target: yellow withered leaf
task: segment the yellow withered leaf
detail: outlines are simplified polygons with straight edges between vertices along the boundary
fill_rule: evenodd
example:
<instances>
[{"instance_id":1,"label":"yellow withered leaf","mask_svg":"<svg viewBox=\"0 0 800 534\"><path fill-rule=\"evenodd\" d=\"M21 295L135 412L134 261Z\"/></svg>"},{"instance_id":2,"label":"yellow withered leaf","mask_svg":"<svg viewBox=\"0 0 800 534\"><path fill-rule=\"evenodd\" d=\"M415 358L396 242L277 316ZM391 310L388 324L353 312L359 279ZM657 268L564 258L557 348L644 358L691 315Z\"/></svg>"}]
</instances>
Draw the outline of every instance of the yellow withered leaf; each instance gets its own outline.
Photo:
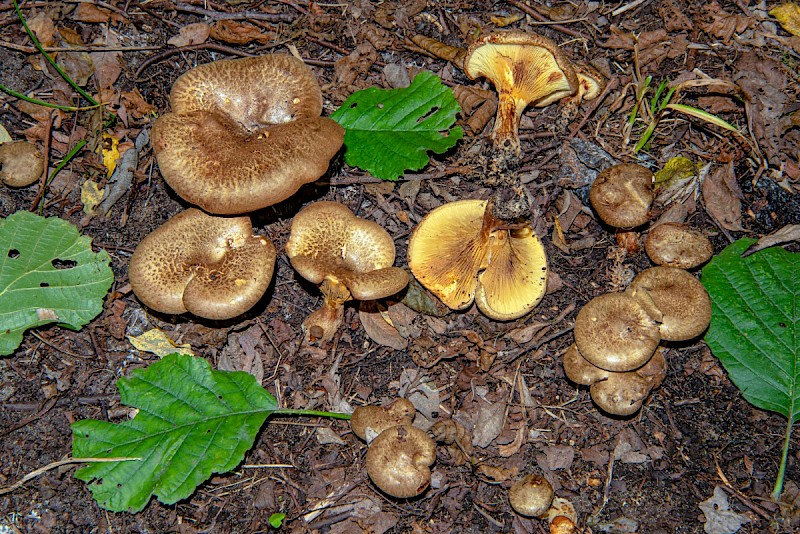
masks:
<instances>
[{"instance_id":1,"label":"yellow withered leaf","mask_svg":"<svg viewBox=\"0 0 800 534\"><path fill-rule=\"evenodd\" d=\"M776 7L769 11L769 14L777 19L777 20L784 29L795 36L800 36L800 6L793 2L788 2Z\"/></svg>"},{"instance_id":2,"label":"yellow withered leaf","mask_svg":"<svg viewBox=\"0 0 800 534\"><path fill-rule=\"evenodd\" d=\"M193 355L191 347L189 344L178 345L161 330L157 328L154 328L138 336L127 336L132 345L138 350L155 354L161 358L173 353Z\"/></svg>"}]
</instances>

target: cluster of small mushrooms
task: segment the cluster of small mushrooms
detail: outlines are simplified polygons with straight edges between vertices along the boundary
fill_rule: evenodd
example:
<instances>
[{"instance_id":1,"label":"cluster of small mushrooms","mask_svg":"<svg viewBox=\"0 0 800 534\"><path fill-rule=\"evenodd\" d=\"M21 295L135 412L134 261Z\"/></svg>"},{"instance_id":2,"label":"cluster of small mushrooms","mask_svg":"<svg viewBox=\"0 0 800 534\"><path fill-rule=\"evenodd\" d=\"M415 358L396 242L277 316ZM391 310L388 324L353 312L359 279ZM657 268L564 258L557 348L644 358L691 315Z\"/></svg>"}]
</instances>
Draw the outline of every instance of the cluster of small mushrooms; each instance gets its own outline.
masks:
<instances>
[{"instance_id":1,"label":"cluster of small mushrooms","mask_svg":"<svg viewBox=\"0 0 800 534\"><path fill-rule=\"evenodd\" d=\"M276 252L267 237L254 235L247 213L281 202L326 172L330 161L343 144L344 129L329 118L321 117L322 97L319 85L301 59L278 54L244 59L218 61L191 69L176 80L169 95L172 111L159 117L153 125L151 140L163 178L179 196L195 206L164 224L141 242L131 258L129 276L132 289L142 302L155 311L172 314L189 312L211 320L227 320L248 311L264 294L272 277ZM492 139L495 150L492 178L486 182L497 192L488 200L464 200L443 205L428 214L410 236L408 264L416 278L452 309L461 310L476 302L478 309L495 320L512 320L528 314L546 294L547 264L544 248L528 220L528 202L518 203L523 188L516 170L520 148L518 136L519 119L527 104L541 107L559 100L568 106L599 94L604 82L591 68L572 64L551 40L532 34L505 32L485 36L466 51L462 67L471 78L486 77L496 85L500 102ZM390 236L374 223L356 218L345 206L331 202L318 202L303 209L294 217L286 253L298 273L320 287L324 304L303 323L306 340L329 342L343 318L343 304L349 300L373 300L391 296L406 287L409 275L393 265L395 250Z\"/></svg>"},{"instance_id":2,"label":"cluster of small mushrooms","mask_svg":"<svg viewBox=\"0 0 800 534\"><path fill-rule=\"evenodd\" d=\"M351 416L350 425L352 432L367 443L366 466L368 476L381 491L395 498L407 499L419 496L431 486L431 467L437 458L436 441L451 447L454 441L450 435L457 428L464 429L452 420L442 420L434 424L427 432L413 425L415 416L415 407L408 399L398 398L386 407L369 405L356 408ZM517 513L526 517L548 518L551 534L574 533L577 515L571 503L566 499L555 497L553 487L547 479L540 475L530 474L521 477L511 485L508 495L510 504ZM470 442L465 440L459 445L465 461L471 461L472 451Z\"/></svg>"},{"instance_id":3,"label":"cluster of small mushrooms","mask_svg":"<svg viewBox=\"0 0 800 534\"><path fill-rule=\"evenodd\" d=\"M662 341L670 342L690 340L702 334L709 325L711 314L710 298L701 283L687 271L708 261L714 250L706 237L682 224L662 223L650 229L645 242L645 251L657 266L646 269L635 276L626 290L603 294L589 301L579 312L575 320L574 333L575 342L563 355L564 372L575 383L589 386L591 395L596 404L607 413L624 416L636 413L651 390L660 385L666 376L667 364ZM647 224L654 197L652 172L636 164L620 164L611 167L599 174L590 191L590 201L598 216L607 224L617 229L625 247L638 239L637 229Z\"/></svg>"}]
</instances>

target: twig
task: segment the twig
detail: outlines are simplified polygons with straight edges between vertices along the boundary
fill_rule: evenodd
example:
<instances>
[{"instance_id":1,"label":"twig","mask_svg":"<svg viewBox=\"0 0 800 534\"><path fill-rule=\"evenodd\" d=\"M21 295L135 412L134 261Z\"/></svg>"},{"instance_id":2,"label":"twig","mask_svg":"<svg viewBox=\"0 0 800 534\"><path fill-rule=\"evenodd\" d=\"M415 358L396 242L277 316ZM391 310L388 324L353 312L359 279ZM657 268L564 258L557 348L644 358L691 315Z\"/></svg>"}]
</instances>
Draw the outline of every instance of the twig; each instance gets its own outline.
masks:
<instances>
[{"instance_id":1,"label":"twig","mask_svg":"<svg viewBox=\"0 0 800 534\"><path fill-rule=\"evenodd\" d=\"M612 16L617 16L630 10L636 8L645 2L647 0L635 0L617 8L611 12Z\"/></svg>"},{"instance_id":2,"label":"twig","mask_svg":"<svg viewBox=\"0 0 800 534\"><path fill-rule=\"evenodd\" d=\"M48 114L48 118L45 125L45 146L43 152L43 170L40 182L39 190L31 206L29 211L34 212L37 207L39 202L43 197L47 184L47 177L48 173L50 148L51 148L52 129L54 120L54 111L52 111Z\"/></svg>"},{"instance_id":3,"label":"twig","mask_svg":"<svg viewBox=\"0 0 800 534\"><path fill-rule=\"evenodd\" d=\"M93 463L108 462L131 461L139 461L143 459L139 457L116 457L114 458L71 458L54 462L33 471L24 476L21 480L12 485L5 488L0 488L0 495L12 492L31 480L50 470L66 465L77 463Z\"/></svg>"},{"instance_id":4,"label":"twig","mask_svg":"<svg viewBox=\"0 0 800 534\"><path fill-rule=\"evenodd\" d=\"M567 139L568 141L575 137L580 130L585 124L599 106L600 104L610 92L618 86L619 82L618 78L614 77L608 83L603 91L592 103L589 109L587 110L582 119L572 130Z\"/></svg>"},{"instance_id":5,"label":"twig","mask_svg":"<svg viewBox=\"0 0 800 534\"><path fill-rule=\"evenodd\" d=\"M87 45L85 46L55 47L41 47L46 52L113 52L117 51L124 52L155 50L162 48L161 46L117 46ZM37 51L35 47L13 43L6 41L0 40L0 47L6 48L25 53L33 53Z\"/></svg>"},{"instance_id":6,"label":"twig","mask_svg":"<svg viewBox=\"0 0 800 534\"><path fill-rule=\"evenodd\" d=\"M271 22L294 22L297 18L290 14L274 14L251 11L245 11L233 13L225 13L206 9L185 4L176 4L173 8L177 11L206 16L212 20L257 20Z\"/></svg>"},{"instance_id":7,"label":"twig","mask_svg":"<svg viewBox=\"0 0 800 534\"><path fill-rule=\"evenodd\" d=\"M537 11L518 0L506 0L507 2L540 22L552 23ZM578 31L566 27L560 24L552 24L550 27L567 35L577 38L586 40L586 37Z\"/></svg>"},{"instance_id":8,"label":"twig","mask_svg":"<svg viewBox=\"0 0 800 534\"><path fill-rule=\"evenodd\" d=\"M134 74L134 81L140 81L141 73L152 65L156 63L160 62L173 55L188 51L205 49L235 55L242 57L252 57L253 54L222 45L211 43L201 43L169 49L152 56L143 62Z\"/></svg>"}]
</instances>

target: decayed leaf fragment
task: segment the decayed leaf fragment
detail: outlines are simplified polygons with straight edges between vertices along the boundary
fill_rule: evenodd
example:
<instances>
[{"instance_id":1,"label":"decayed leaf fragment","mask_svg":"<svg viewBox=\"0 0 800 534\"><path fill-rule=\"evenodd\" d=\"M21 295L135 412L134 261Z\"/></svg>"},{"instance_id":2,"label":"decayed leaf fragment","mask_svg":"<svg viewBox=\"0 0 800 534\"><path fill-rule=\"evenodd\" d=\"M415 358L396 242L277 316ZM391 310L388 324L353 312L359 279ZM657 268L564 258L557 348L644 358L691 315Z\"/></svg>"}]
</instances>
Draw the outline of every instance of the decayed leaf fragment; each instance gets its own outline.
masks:
<instances>
[{"instance_id":1,"label":"decayed leaf fragment","mask_svg":"<svg viewBox=\"0 0 800 534\"><path fill-rule=\"evenodd\" d=\"M800 36L800 6L794 2L788 2L776 7L769 11L769 15L775 17L783 28L788 32L795 36Z\"/></svg>"}]
</instances>

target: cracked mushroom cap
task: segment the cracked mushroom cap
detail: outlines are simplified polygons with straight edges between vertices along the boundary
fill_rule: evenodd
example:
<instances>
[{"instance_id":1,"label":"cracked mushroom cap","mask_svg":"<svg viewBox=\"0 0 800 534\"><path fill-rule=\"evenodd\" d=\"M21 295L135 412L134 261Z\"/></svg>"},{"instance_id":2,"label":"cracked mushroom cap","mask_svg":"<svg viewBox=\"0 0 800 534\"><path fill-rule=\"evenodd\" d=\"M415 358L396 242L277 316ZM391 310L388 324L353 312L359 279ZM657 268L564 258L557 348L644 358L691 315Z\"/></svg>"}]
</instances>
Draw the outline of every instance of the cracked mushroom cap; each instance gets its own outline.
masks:
<instances>
[{"instance_id":1,"label":"cracked mushroom cap","mask_svg":"<svg viewBox=\"0 0 800 534\"><path fill-rule=\"evenodd\" d=\"M593 383L590 387L590 395L600 409L610 414L622 416L631 415L640 409L642 404L652 389L650 381L634 372L625 372L623 373L612 373L604 380Z\"/></svg>"},{"instance_id":2,"label":"cracked mushroom cap","mask_svg":"<svg viewBox=\"0 0 800 534\"><path fill-rule=\"evenodd\" d=\"M550 483L542 476L533 474L529 474L514 483L509 490L509 500L512 507L518 514L530 517L540 517L547 513L553 500L554 495L554 491Z\"/></svg>"},{"instance_id":3,"label":"cracked mushroom cap","mask_svg":"<svg viewBox=\"0 0 800 534\"><path fill-rule=\"evenodd\" d=\"M616 228L632 228L644 224L648 221L650 209L655 197L653 187L654 174L641 165L624 163L612 166L598 174L590 190L590 201L598 216L607 224Z\"/></svg>"},{"instance_id":4,"label":"cracked mushroom cap","mask_svg":"<svg viewBox=\"0 0 800 534\"><path fill-rule=\"evenodd\" d=\"M707 237L701 233L691 229L681 223L667 222L658 225L650 229L645 240L645 250L649 258L656 264L683 269L692 269L708 261L713 254L713 247Z\"/></svg>"},{"instance_id":5,"label":"cracked mushroom cap","mask_svg":"<svg viewBox=\"0 0 800 534\"><path fill-rule=\"evenodd\" d=\"M575 93L578 89L578 79L570 62L555 42L545 37L530 33L518 32L499 32L483 37L469 47L464 62L464 71L472 79L484 76L494 84L499 98L497 116L492 138L497 146L507 145L519 150L518 127L520 118L526 106L543 107Z\"/></svg>"},{"instance_id":6,"label":"cracked mushroom cap","mask_svg":"<svg viewBox=\"0 0 800 534\"><path fill-rule=\"evenodd\" d=\"M426 490L430 484L431 474L429 467L436 459L435 443L427 433L411 425L399 425L390 428L379 434L369 446L366 456L366 466L369 477L381 491L395 498L410 498L418 496Z\"/></svg>"},{"instance_id":7,"label":"cracked mushroom cap","mask_svg":"<svg viewBox=\"0 0 800 534\"><path fill-rule=\"evenodd\" d=\"M210 216L199 210L192 208L178 214L143 239L131 257L129 268L129 277L132 290L145 305L159 312L170 314L190 313L207 319L222 320L238 316L251 308L264 294L271 280L276 256L275 248L267 238L254 235L249 217L224 218Z\"/></svg>"},{"instance_id":8,"label":"cracked mushroom cap","mask_svg":"<svg viewBox=\"0 0 800 534\"><path fill-rule=\"evenodd\" d=\"M579 352L589 363L606 370L616 372L631 371L644 365L653 355L660 341L659 326L638 300L624 292L602 294L588 302L577 314L574 327L574 338Z\"/></svg>"},{"instance_id":9,"label":"cracked mushroom cap","mask_svg":"<svg viewBox=\"0 0 800 534\"><path fill-rule=\"evenodd\" d=\"M429 212L413 231L408 245L408 262L414 276L450 308L457 310L467 308L474 300L481 312L496 320L513 320L530 312L542 299L546 291L547 265L545 251L539 238L528 228L513 230L503 229L501 222L495 219L487 208L487 202L480 200L463 200L445 204Z\"/></svg>"},{"instance_id":10,"label":"cracked mushroom cap","mask_svg":"<svg viewBox=\"0 0 800 534\"><path fill-rule=\"evenodd\" d=\"M402 290L408 284L408 275L404 270L393 266L395 255L395 247L391 236L377 223L358 218L345 206L337 202L321 201L306 206L293 218L289 240L286 245L286 252L294 268L308 281L320 285L325 279L343 285L354 299L361 300L374 300L388 297Z\"/></svg>"},{"instance_id":11,"label":"cracked mushroom cap","mask_svg":"<svg viewBox=\"0 0 800 534\"><path fill-rule=\"evenodd\" d=\"M388 407L374 406L365 406L357 407L351 416L350 423L351 431L362 440L367 440L367 429L370 428L378 435L389 428L400 425L411 425L415 414L415 407L408 399L402 398L397 398Z\"/></svg>"},{"instance_id":12,"label":"cracked mushroom cap","mask_svg":"<svg viewBox=\"0 0 800 534\"><path fill-rule=\"evenodd\" d=\"M702 334L710 323L712 313L710 298L702 283L685 270L672 267L658 266L641 271L631 282L628 290L634 292L634 298L638 292L646 294L660 313L660 337L667 341L680 341L692 339Z\"/></svg>"},{"instance_id":13,"label":"cracked mushroom cap","mask_svg":"<svg viewBox=\"0 0 800 534\"><path fill-rule=\"evenodd\" d=\"M217 61L194 68L177 79L170 94L172 113L166 113L155 122L152 132L152 142L164 180L184 199L213 214L238 214L254 211L280 202L291 196L303 185L317 179L326 172L330 160L343 144L344 129L331 119L320 117L322 106L321 90L308 67L300 60L288 55L277 54L258 57Z\"/></svg>"},{"instance_id":14,"label":"cracked mushroom cap","mask_svg":"<svg viewBox=\"0 0 800 534\"><path fill-rule=\"evenodd\" d=\"M26 141L14 141L0 144L0 181L11 187L26 187L37 181L42 175L44 168L44 157L41 151L33 144Z\"/></svg>"}]
</instances>

